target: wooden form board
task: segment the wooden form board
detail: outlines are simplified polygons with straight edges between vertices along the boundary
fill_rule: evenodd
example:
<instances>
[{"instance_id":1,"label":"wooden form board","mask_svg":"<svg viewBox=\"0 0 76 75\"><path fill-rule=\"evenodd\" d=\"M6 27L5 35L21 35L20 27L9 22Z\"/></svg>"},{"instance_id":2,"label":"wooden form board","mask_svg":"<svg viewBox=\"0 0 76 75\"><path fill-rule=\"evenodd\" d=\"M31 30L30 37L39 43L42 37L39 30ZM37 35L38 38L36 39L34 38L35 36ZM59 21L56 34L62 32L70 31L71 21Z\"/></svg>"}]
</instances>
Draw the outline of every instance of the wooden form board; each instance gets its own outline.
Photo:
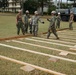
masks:
<instances>
[{"instance_id":1,"label":"wooden form board","mask_svg":"<svg viewBox=\"0 0 76 75\"><path fill-rule=\"evenodd\" d=\"M49 69L44 68L34 65L24 62L10 58L0 55L0 59L8 60L9 61L19 64L24 65L28 65L37 69L51 74L58 75L65 75L67 74L58 73L60 72L53 71Z\"/></svg>"},{"instance_id":2,"label":"wooden form board","mask_svg":"<svg viewBox=\"0 0 76 75\"><path fill-rule=\"evenodd\" d=\"M37 39L35 38L42 40L51 41L63 43L68 44L74 44L72 45L76 44L76 43L69 42L58 40L48 39L37 37L31 37L33 38Z\"/></svg>"},{"instance_id":3,"label":"wooden form board","mask_svg":"<svg viewBox=\"0 0 76 75\"><path fill-rule=\"evenodd\" d=\"M65 52L63 51L65 50L62 50L54 48L43 46L35 44L29 43L24 42L16 40L12 40L12 42L23 44L34 46L43 48L52 50L61 52ZM71 54L76 55L76 53L68 51L65 51L67 53Z\"/></svg>"},{"instance_id":4,"label":"wooden form board","mask_svg":"<svg viewBox=\"0 0 76 75\"><path fill-rule=\"evenodd\" d=\"M13 46L0 43L0 46L6 47L18 50L24 51L35 54L41 55L49 57L53 57L58 59L70 62L76 63L76 60L74 60L62 57L52 55L40 52L38 52L26 49Z\"/></svg>"},{"instance_id":5,"label":"wooden form board","mask_svg":"<svg viewBox=\"0 0 76 75\"><path fill-rule=\"evenodd\" d=\"M52 42L43 41L41 40L37 40L29 38L24 38L27 40L35 41L44 43L57 45L67 47L74 47L70 45L61 44Z\"/></svg>"}]
</instances>

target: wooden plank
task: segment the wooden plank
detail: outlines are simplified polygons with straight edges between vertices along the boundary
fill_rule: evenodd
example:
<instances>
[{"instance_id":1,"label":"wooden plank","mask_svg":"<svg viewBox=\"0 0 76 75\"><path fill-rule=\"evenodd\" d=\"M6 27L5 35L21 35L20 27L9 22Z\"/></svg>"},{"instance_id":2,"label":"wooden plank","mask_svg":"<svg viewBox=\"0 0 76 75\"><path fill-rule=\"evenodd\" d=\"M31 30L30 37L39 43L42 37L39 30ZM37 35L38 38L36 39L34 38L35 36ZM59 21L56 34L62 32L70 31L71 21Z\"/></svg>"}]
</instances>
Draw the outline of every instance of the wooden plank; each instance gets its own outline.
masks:
<instances>
[{"instance_id":1,"label":"wooden plank","mask_svg":"<svg viewBox=\"0 0 76 75\"><path fill-rule=\"evenodd\" d=\"M9 40L15 39L28 37L33 36L30 34L26 34L28 35L16 36L4 38L0 38L0 41Z\"/></svg>"},{"instance_id":2,"label":"wooden plank","mask_svg":"<svg viewBox=\"0 0 76 75\"><path fill-rule=\"evenodd\" d=\"M71 36L67 37L66 35L59 35L60 38L63 38L68 40L69 39L76 40L76 38L74 37L69 37Z\"/></svg>"},{"instance_id":3,"label":"wooden plank","mask_svg":"<svg viewBox=\"0 0 76 75\"><path fill-rule=\"evenodd\" d=\"M67 30L70 28L65 28L61 29L57 29L56 31L60 31ZM49 32L45 32L42 34L47 34Z\"/></svg>"},{"instance_id":4,"label":"wooden plank","mask_svg":"<svg viewBox=\"0 0 76 75\"><path fill-rule=\"evenodd\" d=\"M61 40L65 41L69 41L75 43L76 43L75 40L70 39L66 38L68 39L64 38Z\"/></svg>"},{"instance_id":5,"label":"wooden plank","mask_svg":"<svg viewBox=\"0 0 76 75\"><path fill-rule=\"evenodd\" d=\"M75 42L76 39L74 38L69 38L64 36L63 38L63 36L59 36L60 38L60 40L64 41L68 41L76 43ZM55 38L51 36L50 39L51 39Z\"/></svg>"},{"instance_id":6,"label":"wooden plank","mask_svg":"<svg viewBox=\"0 0 76 75\"><path fill-rule=\"evenodd\" d=\"M76 32L71 34L72 33L70 33L66 32L68 33L58 33L61 35L71 36L75 36L75 34Z\"/></svg>"},{"instance_id":7,"label":"wooden plank","mask_svg":"<svg viewBox=\"0 0 76 75\"><path fill-rule=\"evenodd\" d=\"M74 46L62 44L50 42L39 40L37 40L29 38L26 38L24 39L34 41L44 43L57 45L65 47L72 47Z\"/></svg>"},{"instance_id":8,"label":"wooden plank","mask_svg":"<svg viewBox=\"0 0 76 75\"><path fill-rule=\"evenodd\" d=\"M35 44L28 43L16 40L12 40L12 42L16 42L17 43L29 45L37 47L40 47L45 49L49 49L55 51L63 52L64 50L62 50L55 48L43 46ZM76 55L76 53L68 51L65 51L66 52L70 54Z\"/></svg>"},{"instance_id":9,"label":"wooden plank","mask_svg":"<svg viewBox=\"0 0 76 75\"><path fill-rule=\"evenodd\" d=\"M75 42L76 38L72 37L68 37L65 35L60 35L58 36L62 39L61 40L65 39L69 40L67 39L71 39L73 42L74 40ZM50 38L54 38L54 35L51 35ZM46 34L47 35L42 35L44 36L48 35Z\"/></svg>"},{"instance_id":10,"label":"wooden plank","mask_svg":"<svg viewBox=\"0 0 76 75\"><path fill-rule=\"evenodd\" d=\"M42 40L51 41L63 43L67 44L71 44L75 45L76 43L69 42L58 40L48 39L36 37L31 37L33 38L37 39L35 38Z\"/></svg>"},{"instance_id":11,"label":"wooden plank","mask_svg":"<svg viewBox=\"0 0 76 75\"><path fill-rule=\"evenodd\" d=\"M0 38L0 41L9 40L15 39L28 37L33 36L32 34L26 34L28 35L16 36L4 38ZM63 29L56 30L58 31L67 30L69 28L65 28ZM46 34L48 32L45 32L38 35Z\"/></svg>"},{"instance_id":12,"label":"wooden plank","mask_svg":"<svg viewBox=\"0 0 76 75\"><path fill-rule=\"evenodd\" d=\"M59 59L70 62L76 63L76 60L74 60L66 58L61 57L48 54L40 52L33 51L28 49L21 48L13 46L0 43L0 47L1 46L14 49L24 51L35 54L46 56L55 58Z\"/></svg>"},{"instance_id":13,"label":"wooden plank","mask_svg":"<svg viewBox=\"0 0 76 75\"><path fill-rule=\"evenodd\" d=\"M37 69L51 74L58 75L65 75L67 74L58 73L60 72L53 71L49 69L44 68L34 65L24 62L14 59L0 55L0 59L1 59L7 60L21 65L28 65Z\"/></svg>"}]
</instances>

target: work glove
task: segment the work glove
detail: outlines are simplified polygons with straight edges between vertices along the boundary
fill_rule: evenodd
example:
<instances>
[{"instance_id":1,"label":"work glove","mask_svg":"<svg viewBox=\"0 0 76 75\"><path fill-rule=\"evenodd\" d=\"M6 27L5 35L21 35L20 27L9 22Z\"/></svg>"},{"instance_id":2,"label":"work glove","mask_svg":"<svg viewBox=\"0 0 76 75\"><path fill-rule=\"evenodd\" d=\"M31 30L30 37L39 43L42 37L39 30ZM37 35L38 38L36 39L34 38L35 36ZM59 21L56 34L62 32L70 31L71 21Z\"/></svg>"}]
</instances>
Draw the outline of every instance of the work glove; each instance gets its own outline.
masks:
<instances>
[{"instance_id":1,"label":"work glove","mask_svg":"<svg viewBox=\"0 0 76 75\"><path fill-rule=\"evenodd\" d=\"M43 24L45 23L43 22L42 22Z\"/></svg>"},{"instance_id":2,"label":"work glove","mask_svg":"<svg viewBox=\"0 0 76 75\"><path fill-rule=\"evenodd\" d=\"M46 20L49 21L49 19Z\"/></svg>"}]
</instances>

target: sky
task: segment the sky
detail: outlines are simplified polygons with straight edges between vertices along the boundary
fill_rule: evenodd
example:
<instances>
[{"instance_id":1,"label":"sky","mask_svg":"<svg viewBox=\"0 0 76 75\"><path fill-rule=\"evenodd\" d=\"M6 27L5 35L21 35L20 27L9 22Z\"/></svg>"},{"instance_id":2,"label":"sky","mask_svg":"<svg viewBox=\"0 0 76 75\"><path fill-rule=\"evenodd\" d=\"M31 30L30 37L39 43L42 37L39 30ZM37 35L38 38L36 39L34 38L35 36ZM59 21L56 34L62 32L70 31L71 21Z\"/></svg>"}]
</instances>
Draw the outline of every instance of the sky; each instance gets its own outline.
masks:
<instances>
[{"instance_id":1,"label":"sky","mask_svg":"<svg viewBox=\"0 0 76 75\"><path fill-rule=\"evenodd\" d=\"M67 1L67 0L62 0L63 4L64 3L68 2ZM68 0L69 3L71 3L71 1L70 1ZM56 0L59 1L62 1L60 0ZM55 0L53 0L53 1L57 1ZM73 2L74 2L73 0L72 3Z\"/></svg>"},{"instance_id":2,"label":"sky","mask_svg":"<svg viewBox=\"0 0 76 75\"><path fill-rule=\"evenodd\" d=\"M67 0L62 0L62 2L66 2ZM53 0L54 2L55 0ZM59 0L56 0L59 1ZM61 0L60 0L61 1Z\"/></svg>"},{"instance_id":3,"label":"sky","mask_svg":"<svg viewBox=\"0 0 76 75\"><path fill-rule=\"evenodd\" d=\"M66 0L62 0L62 2L66 2Z\"/></svg>"}]
</instances>

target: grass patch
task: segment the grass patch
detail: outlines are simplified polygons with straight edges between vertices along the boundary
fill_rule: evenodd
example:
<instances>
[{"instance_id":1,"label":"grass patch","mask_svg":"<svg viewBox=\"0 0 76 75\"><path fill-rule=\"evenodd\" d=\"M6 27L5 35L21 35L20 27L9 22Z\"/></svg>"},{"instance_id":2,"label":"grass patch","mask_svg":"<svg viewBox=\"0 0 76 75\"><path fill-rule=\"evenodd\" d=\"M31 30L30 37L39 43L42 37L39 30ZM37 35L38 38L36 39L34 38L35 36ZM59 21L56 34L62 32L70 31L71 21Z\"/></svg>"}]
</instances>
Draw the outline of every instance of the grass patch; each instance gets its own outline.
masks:
<instances>
[{"instance_id":1,"label":"grass patch","mask_svg":"<svg viewBox=\"0 0 76 75\"><path fill-rule=\"evenodd\" d=\"M12 58L25 62L36 65L49 69L54 70L58 72L64 73L68 75L76 75L76 63L69 62L67 61L59 60L58 62L54 62L48 61L49 57L44 56L31 53L22 51L9 48L0 46L0 55L6 56ZM35 72L30 73L22 71L21 69L20 71L20 67L24 66L23 65L15 64L17 63L9 62L10 61L0 59L0 75L50 75L50 74L37 70L36 71L37 74L35 74ZM4 15L1 15L0 22L0 38L4 38L13 36L17 36L16 31L17 33L16 24L16 14L6 15L2 14ZM40 48L35 46L31 46L27 44L26 45L12 42L0 41L0 43L4 43L5 44L14 46L22 48L29 49L35 51L44 53L52 55L59 56L60 51L59 53L59 51L55 51L43 48ZM61 40L68 42L76 43L76 40L74 38L76 37L75 33L76 35L76 22L74 22L73 25L74 29L73 31L67 30L59 32L57 32L59 36L63 36L59 38L61 39L59 40ZM49 44L45 43L36 42L24 39L23 40L17 39L15 39L23 42L25 42L30 43L43 46L48 47L50 47L60 49L65 51L69 51L69 48L67 47L57 45L53 44ZM39 29L38 33L41 34L39 33L47 32L49 24L49 22L45 19L47 18L42 18L42 20L46 23L44 24L39 23ZM76 60L76 55L69 54L66 56L61 56L59 57L69 58L75 60ZM69 23L67 22L61 22L61 29L66 28L70 27L69 26ZM55 40L55 36L51 35L50 37L51 41L52 39ZM46 35L39 35L39 37L44 38L46 38ZM73 46L73 44L69 43L70 44L61 43L62 44L69 45ZM60 44L60 42L52 41L54 43L58 43ZM51 42L50 40L46 41L46 40L42 40L44 41L47 42ZM43 41L38 39L36 37L36 39L40 41ZM76 51L71 50L73 51L70 52L76 52ZM66 37L69 38L65 40ZM20 35L22 35L21 32ZM63 38L64 36L65 38Z\"/></svg>"},{"instance_id":2,"label":"grass patch","mask_svg":"<svg viewBox=\"0 0 76 75\"><path fill-rule=\"evenodd\" d=\"M33 54L27 52L23 52L21 51L8 48L5 49L4 47L0 48L3 50L0 50L0 54L8 57L16 59L22 61L26 62L27 61L29 63L37 65L43 67L57 71L68 74L69 75L69 74L72 75L73 74L74 75L76 70L76 66L75 68L76 64L73 63L73 64L70 62L59 60L59 61L55 63L53 62L49 62L48 60L49 58L44 56ZM72 70L74 71L69 71ZM41 73L40 75L42 75ZM9 63L8 62L8 64L9 64ZM66 67L65 68L65 66L66 66ZM7 67L7 69L8 69L8 68Z\"/></svg>"}]
</instances>

